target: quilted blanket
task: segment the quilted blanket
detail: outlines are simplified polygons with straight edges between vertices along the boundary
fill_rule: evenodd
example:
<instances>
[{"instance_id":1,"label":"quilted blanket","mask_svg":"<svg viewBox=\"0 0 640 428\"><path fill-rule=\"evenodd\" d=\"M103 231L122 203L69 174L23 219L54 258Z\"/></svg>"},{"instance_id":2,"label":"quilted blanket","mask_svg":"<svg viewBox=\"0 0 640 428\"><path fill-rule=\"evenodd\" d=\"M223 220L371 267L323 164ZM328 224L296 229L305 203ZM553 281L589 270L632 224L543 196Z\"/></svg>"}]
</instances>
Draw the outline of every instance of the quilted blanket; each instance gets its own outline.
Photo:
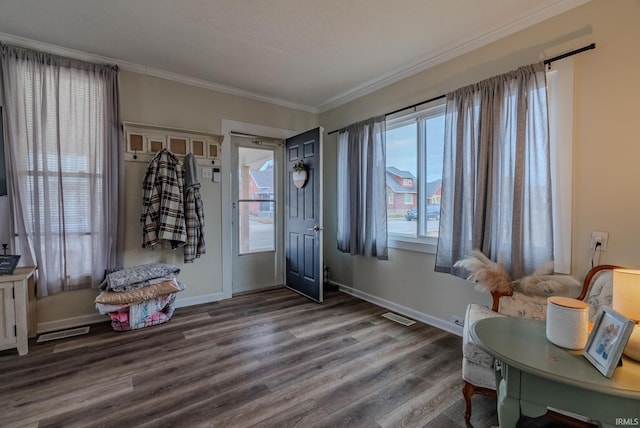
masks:
<instances>
[{"instance_id":1,"label":"quilted blanket","mask_svg":"<svg viewBox=\"0 0 640 428\"><path fill-rule=\"evenodd\" d=\"M101 291L128 291L137 289L145 286L162 282L174 279L180 270L177 266L169 264L159 263L150 263L123 269L108 274L105 279L100 285Z\"/></svg>"},{"instance_id":2,"label":"quilted blanket","mask_svg":"<svg viewBox=\"0 0 640 428\"><path fill-rule=\"evenodd\" d=\"M127 331L151 326L161 324L171 319L175 309L176 292L168 295L160 296L154 299L149 300L123 307L118 311L108 313L111 319L112 328L116 331Z\"/></svg>"}]
</instances>

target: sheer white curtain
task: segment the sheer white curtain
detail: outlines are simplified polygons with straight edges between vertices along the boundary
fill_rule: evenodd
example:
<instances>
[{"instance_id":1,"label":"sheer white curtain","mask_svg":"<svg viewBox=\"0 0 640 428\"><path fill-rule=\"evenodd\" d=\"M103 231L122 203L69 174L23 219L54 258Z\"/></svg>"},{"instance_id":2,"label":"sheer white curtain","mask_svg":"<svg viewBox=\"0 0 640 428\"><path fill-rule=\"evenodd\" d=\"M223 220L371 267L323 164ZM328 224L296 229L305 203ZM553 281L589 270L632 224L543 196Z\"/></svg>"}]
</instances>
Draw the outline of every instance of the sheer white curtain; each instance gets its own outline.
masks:
<instances>
[{"instance_id":1,"label":"sheer white curtain","mask_svg":"<svg viewBox=\"0 0 640 428\"><path fill-rule=\"evenodd\" d=\"M461 276L465 274L452 266L455 262L467 256L472 249L478 249L493 260L503 262L513 277L518 278L529 274L542 263L553 260L553 229L546 82L544 63L538 63L462 88L447 95L445 121L445 143L440 228L435 270Z\"/></svg>"},{"instance_id":2,"label":"sheer white curtain","mask_svg":"<svg viewBox=\"0 0 640 428\"><path fill-rule=\"evenodd\" d=\"M13 212L18 254L22 255L21 263L38 265L38 297L63 291L95 286L104 278L105 270L122 266L124 220L123 155L120 126L117 71L116 66L92 64L11 46L0 45L0 90L5 108L6 126L5 130L8 166L8 190Z\"/></svg>"},{"instance_id":3,"label":"sheer white curtain","mask_svg":"<svg viewBox=\"0 0 640 428\"><path fill-rule=\"evenodd\" d=\"M354 255L360 255L382 259L388 259L387 244L386 183L385 156L386 151L385 140L386 128L384 115L351 125L339 131L338 142L338 179L337 200L338 208L337 241L339 250Z\"/></svg>"}]
</instances>

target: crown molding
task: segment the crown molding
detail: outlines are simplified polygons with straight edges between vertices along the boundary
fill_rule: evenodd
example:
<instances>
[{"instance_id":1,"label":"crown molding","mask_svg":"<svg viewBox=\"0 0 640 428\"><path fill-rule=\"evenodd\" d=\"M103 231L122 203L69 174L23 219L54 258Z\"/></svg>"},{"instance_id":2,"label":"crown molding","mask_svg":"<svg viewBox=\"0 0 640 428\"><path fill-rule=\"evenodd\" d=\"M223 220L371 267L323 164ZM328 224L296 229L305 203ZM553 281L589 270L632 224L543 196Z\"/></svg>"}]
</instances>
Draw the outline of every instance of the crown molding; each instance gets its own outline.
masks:
<instances>
[{"instance_id":1,"label":"crown molding","mask_svg":"<svg viewBox=\"0 0 640 428\"><path fill-rule=\"evenodd\" d=\"M177 82L293 109L317 114L325 112L362 97L404 79L487 45L495 41L586 3L592 0L559 0L552 5L534 12L516 21L470 37L458 43L451 45L408 66L397 69L380 77L372 79L327 100L316 106L301 104L189 76L122 60L89 53L29 39L0 32L0 41L19 46L86 61L111 63L116 64L123 70Z\"/></svg>"},{"instance_id":2,"label":"crown molding","mask_svg":"<svg viewBox=\"0 0 640 428\"><path fill-rule=\"evenodd\" d=\"M560 0L551 6L537 11L507 25L502 26L480 34L473 35L465 40L445 48L418 61L412 65L398 69L378 78L373 79L327 100L317 107L320 114L374 92L399 81L485 46L500 39L591 1L592 0Z\"/></svg>"},{"instance_id":3,"label":"crown molding","mask_svg":"<svg viewBox=\"0 0 640 428\"><path fill-rule=\"evenodd\" d=\"M89 62L107 63L116 64L122 70L164 79L202 88L238 96L302 111L319 114L318 108L273 97L266 96L261 94L177 73L167 71L130 62L119 59L107 57L33 40L9 34L0 32L0 41L20 47L42 51L61 56Z\"/></svg>"}]
</instances>

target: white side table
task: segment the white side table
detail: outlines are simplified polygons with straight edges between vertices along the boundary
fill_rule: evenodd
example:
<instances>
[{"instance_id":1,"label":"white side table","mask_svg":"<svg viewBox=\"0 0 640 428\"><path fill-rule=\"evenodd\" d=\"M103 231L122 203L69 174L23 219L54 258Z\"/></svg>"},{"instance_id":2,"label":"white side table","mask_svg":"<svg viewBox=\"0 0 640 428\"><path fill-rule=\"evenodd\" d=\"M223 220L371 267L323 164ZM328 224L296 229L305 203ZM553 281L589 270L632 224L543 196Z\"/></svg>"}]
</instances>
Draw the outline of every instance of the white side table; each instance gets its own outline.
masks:
<instances>
[{"instance_id":1,"label":"white side table","mask_svg":"<svg viewBox=\"0 0 640 428\"><path fill-rule=\"evenodd\" d=\"M13 275L0 275L0 350L17 348L19 355L25 355L28 351L28 338L36 336L35 276L36 267L20 267L15 269Z\"/></svg>"}]
</instances>

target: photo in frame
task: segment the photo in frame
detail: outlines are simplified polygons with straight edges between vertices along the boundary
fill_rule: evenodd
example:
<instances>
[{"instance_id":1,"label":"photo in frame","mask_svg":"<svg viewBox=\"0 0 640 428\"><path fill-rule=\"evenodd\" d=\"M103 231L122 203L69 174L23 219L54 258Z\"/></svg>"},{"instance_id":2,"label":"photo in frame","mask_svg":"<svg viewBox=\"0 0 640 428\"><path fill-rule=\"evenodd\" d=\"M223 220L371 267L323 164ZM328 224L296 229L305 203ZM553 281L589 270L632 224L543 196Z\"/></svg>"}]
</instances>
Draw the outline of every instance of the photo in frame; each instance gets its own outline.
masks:
<instances>
[{"instance_id":1,"label":"photo in frame","mask_svg":"<svg viewBox=\"0 0 640 428\"><path fill-rule=\"evenodd\" d=\"M608 307L603 306L600 310L583 352L583 356L588 360L605 376L611 378L620 360L622 353L633 330L635 323L621 314Z\"/></svg>"}]
</instances>

